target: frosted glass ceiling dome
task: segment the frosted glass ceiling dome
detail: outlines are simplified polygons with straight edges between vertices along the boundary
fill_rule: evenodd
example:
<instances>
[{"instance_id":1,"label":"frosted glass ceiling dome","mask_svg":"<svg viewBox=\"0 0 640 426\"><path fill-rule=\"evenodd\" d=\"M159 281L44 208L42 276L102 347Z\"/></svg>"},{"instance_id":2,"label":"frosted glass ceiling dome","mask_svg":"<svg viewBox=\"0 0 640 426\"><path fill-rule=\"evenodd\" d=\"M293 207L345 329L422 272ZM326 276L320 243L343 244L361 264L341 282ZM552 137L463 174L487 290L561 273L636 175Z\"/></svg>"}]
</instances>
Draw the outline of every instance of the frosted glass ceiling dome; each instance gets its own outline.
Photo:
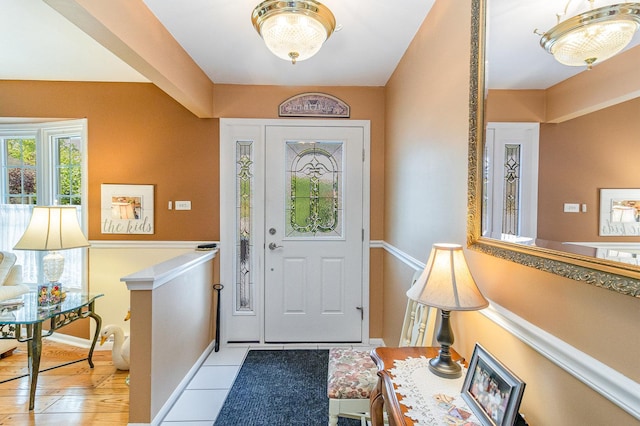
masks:
<instances>
[{"instance_id":1,"label":"frosted glass ceiling dome","mask_svg":"<svg viewBox=\"0 0 640 426\"><path fill-rule=\"evenodd\" d=\"M558 62L570 66L586 66L590 69L595 64L610 58L620 52L629 44L640 25L640 3L624 3L597 8L573 17L562 22L543 34L540 43L543 48L553 55Z\"/></svg>"},{"instance_id":2,"label":"frosted glass ceiling dome","mask_svg":"<svg viewBox=\"0 0 640 426\"><path fill-rule=\"evenodd\" d=\"M292 1L268 0L259 4L252 13L252 23L263 39L268 49L278 57L285 60L290 60L293 64L311 57L319 51L323 44L335 30L336 24L335 17L327 7L314 0Z\"/></svg>"}]
</instances>

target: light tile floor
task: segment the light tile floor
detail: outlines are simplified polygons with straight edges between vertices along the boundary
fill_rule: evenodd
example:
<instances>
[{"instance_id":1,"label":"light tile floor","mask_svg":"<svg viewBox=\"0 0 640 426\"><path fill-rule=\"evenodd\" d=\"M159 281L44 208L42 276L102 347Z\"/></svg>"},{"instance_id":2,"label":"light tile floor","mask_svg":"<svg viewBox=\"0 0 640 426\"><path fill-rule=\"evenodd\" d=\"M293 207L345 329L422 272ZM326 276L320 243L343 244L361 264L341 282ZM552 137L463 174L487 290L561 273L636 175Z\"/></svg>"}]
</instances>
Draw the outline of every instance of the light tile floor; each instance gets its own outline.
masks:
<instances>
[{"instance_id":1,"label":"light tile floor","mask_svg":"<svg viewBox=\"0 0 640 426\"><path fill-rule=\"evenodd\" d=\"M212 352L189 383L163 421L162 426L211 426L214 422L234 381L248 351L249 347L221 347L219 352Z\"/></svg>"}]
</instances>

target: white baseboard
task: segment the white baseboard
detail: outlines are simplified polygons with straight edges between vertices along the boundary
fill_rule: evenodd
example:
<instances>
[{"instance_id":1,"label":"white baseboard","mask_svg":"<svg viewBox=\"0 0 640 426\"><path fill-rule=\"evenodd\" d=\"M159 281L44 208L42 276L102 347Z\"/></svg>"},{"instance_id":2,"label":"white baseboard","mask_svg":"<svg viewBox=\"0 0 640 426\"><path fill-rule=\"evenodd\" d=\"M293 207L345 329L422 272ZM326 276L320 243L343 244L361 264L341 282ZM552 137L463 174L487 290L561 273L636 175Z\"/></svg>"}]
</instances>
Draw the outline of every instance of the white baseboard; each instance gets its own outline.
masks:
<instances>
[{"instance_id":1,"label":"white baseboard","mask_svg":"<svg viewBox=\"0 0 640 426\"><path fill-rule=\"evenodd\" d=\"M215 340L211 342L174 390L150 424L152 426L159 426L163 420L169 413L171 409L191 380L195 376L202 365L206 360L215 347ZM129 423L129 426L138 425Z\"/></svg>"},{"instance_id":2,"label":"white baseboard","mask_svg":"<svg viewBox=\"0 0 640 426\"><path fill-rule=\"evenodd\" d=\"M384 339L378 338L371 338L373 339L369 339L369 346L373 346L378 347L386 346L383 340Z\"/></svg>"},{"instance_id":3,"label":"white baseboard","mask_svg":"<svg viewBox=\"0 0 640 426\"><path fill-rule=\"evenodd\" d=\"M66 344L72 346L89 349L91 345L91 341L87 339L81 338L60 333L55 333L55 331L52 335L47 337L47 339L56 342ZM97 344L95 350L99 350L99 344ZM108 348L110 351L111 347Z\"/></svg>"}]
</instances>

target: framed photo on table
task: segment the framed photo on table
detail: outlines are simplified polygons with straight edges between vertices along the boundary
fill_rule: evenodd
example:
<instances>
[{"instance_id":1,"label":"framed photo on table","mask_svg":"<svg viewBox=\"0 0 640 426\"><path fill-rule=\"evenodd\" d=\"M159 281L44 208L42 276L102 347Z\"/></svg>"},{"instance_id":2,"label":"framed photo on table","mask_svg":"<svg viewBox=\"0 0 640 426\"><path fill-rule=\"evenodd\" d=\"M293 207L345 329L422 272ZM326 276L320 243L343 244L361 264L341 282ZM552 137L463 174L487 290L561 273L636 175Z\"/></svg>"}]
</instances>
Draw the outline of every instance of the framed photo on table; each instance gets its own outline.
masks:
<instances>
[{"instance_id":1,"label":"framed photo on table","mask_svg":"<svg viewBox=\"0 0 640 426\"><path fill-rule=\"evenodd\" d=\"M484 426L511 426L515 424L525 385L517 376L490 354L480 345L476 343L462 389L462 397Z\"/></svg>"}]
</instances>

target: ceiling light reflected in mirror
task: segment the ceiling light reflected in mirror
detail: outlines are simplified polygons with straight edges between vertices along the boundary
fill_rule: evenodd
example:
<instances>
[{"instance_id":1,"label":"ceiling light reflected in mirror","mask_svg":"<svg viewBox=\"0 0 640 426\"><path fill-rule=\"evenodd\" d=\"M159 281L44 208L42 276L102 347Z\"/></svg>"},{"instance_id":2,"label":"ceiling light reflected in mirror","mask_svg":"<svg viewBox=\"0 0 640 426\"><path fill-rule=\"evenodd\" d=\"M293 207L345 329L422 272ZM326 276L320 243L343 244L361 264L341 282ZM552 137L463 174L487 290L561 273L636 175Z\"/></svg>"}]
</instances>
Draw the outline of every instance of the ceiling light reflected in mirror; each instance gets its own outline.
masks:
<instances>
[{"instance_id":1,"label":"ceiling light reflected in mirror","mask_svg":"<svg viewBox=\"0 0 640 426\"><path fill-rule=\"evenodd\" d=\"M606 60L620 52L630 43L640 24L640 3L625 3L593 8L593 0L589 0L591 10L572 17L564 21L560 22L561 17L565 14L570 2L566 5L564 14L557 14L559 23L541 36L540 44L547 52L551 53L558 62L570 66L587 66L587 69L591 69L593 65Z\"/></svg>"}]
</instances>

